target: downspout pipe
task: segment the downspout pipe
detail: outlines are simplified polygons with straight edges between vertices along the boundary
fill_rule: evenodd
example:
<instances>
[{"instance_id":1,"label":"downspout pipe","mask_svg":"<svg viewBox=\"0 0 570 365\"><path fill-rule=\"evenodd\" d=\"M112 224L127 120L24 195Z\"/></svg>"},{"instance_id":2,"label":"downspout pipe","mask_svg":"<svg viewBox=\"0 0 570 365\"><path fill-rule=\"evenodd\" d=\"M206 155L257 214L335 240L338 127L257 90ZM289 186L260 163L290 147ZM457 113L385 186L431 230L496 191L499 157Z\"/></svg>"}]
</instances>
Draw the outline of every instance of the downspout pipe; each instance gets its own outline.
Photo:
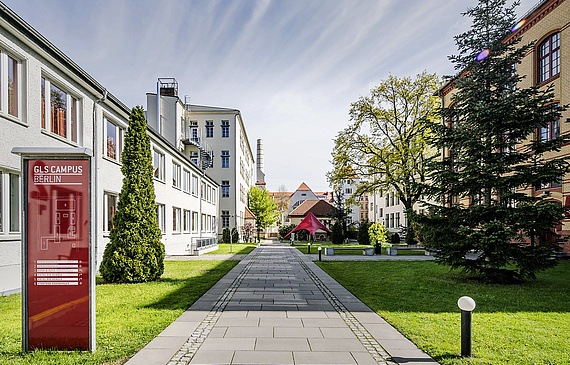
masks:
<instances>
[{"instance_id":1,"label":"downspout pipe","mask_svg":"<svg viewBox=\"0 0 570 365\"><path fill-rule=\"evenodd\" d=\"M96 100L96 101L93 105L92 115L93 119L93 139L92 137L93 145L93 165L94 163L93 172L93 178L95 189L95 197L98 195L96 190L98 186L97 184L98 178L98 160L99 152L97 138L96 107L106 100L107 100L108 92L106 88L103 91L102 97ZM95 213L92 218L93 223L94 227L98 227L97 215L99 210L97 206L98 200L96 197L93 201L94 209ZM97 260L98 246L98 241L96 233L94 238L95 248L95 260ZM97 267L97 262L95 262L95 267ZM94 230L97 232L97 229Z\"/></svg>"}]
</instances>

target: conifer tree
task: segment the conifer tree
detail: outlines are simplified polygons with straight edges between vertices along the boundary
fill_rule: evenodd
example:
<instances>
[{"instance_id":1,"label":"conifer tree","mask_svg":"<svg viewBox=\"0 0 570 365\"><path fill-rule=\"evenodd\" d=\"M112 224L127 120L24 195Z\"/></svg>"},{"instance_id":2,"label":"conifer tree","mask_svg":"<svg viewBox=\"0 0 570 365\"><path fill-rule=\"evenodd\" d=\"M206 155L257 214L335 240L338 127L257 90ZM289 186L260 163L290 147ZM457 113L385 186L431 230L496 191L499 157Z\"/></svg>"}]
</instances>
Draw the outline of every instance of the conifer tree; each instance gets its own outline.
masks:
<instances>
[{"instance_id":1,"label":"conifer tree","mask_svg":"<svg viewBox=\"0 0 570 365\"><path fill-rule=\"evenodd\" d=\"M559 182L568 170L567 157L548 159L568 140L568 136L560 136L547 140L538 133L560 117L562 107L554 105L552 89L533 86L523 89L519 85L524 77L516 73L516 67L533 45L518 45L520 39L505 40L515 22L515 5L507 8L505 0L480 0L479 4L465 12L474 20L471 29L455 38L459 54L449 57L460 73L454 81L455 93L451 99L452 107L440 110L444 123L434 124L434 146L445 154L431 163L431 195L439 203L432 206L432 215L419 217L426 246L439 250L436 259L441 263L463 269L484 278L495 281L517 281L535 278L535 273L555 265L552 255L560 248L553 229L563 218L564 208L549 196L535 191L546 184ZM488 49L488 56L480 61L477 57L483 49ZM476 258L466 259L467 253L477 253Z\"/></svg>"},{"instance_id":2,"label":"conifer tree","mask_svg":"<svg viewBox=\"0 0 570 365\"><path fill-rule=\"evenodd\" d=\"M106 282L144 282L158 279L164 271L164 247L161 241L161 233L157 221L150 142L147 132L144 112L141 106L132 108L129 120L129 126L125 136L125 143L122 155L122 163L123 183L116 213L113 219L113 227L110 233L110 243L106 246L100 269L101 274Z\"/></svg>"}]
</instances>

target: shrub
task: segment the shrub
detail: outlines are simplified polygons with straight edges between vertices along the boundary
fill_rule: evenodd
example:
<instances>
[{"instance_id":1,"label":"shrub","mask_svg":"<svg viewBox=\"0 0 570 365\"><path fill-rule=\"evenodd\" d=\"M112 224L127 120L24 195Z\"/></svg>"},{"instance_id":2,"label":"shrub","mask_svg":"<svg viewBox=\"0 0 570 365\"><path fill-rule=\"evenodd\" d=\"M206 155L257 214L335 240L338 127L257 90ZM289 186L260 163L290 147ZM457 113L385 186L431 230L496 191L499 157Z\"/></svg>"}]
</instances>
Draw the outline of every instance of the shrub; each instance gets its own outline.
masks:
<instances>
[{"instance_id":1,"label":"shrub","mask_svg":"<svg viewBox=\"0 0 570 365\"><path fill-rule=\"evenodd\" d=\"M369 245L370 243L369 229L372 224L373 223L367 222L362 222L359 227L357 239L358 239L359 244L364 245Z\"/></svg>"},{"instance_id":2,"label":"shrub","mask_svg":"<svg viewBox=\"0 0 570 365\"><path fill-rule=\"evenodd\" d=\"M106 246L100 268L100 272L106 282L145 282L158 279L164 271L164 246L160 240L162 236L157 221L150 142L146 129L146 123L143 109L139 105L131 110L128 129L125 136L125 143L122 155L122 165L121 170L124 177L116 213L113 219L113 227L110 233L110 243Z\"/></svg>"},{"instance_id":3,"label":"shrub","mask_svg":"<svg viewBox=\"0 0 570 365\"><path fill-rule=\"evenodd\" d=\"M347 229L345 236L345 238L350 239L357 239L358 230L357 229L354 225L350 225Z\"/></svg>"},{"instance_id":4,"label":"shrub","mask_svg":"<svg viewBox=\"0 0 570 365\"><path fill-rule=\"evenodd\" d=\"M237 230L234 226L231 231L231 242L235 243L239 242L239 235Z\"/></svg>"},{"instance_id":5,"label":"shrub","mask_svg":"<svg viewBox=\"0 0 570 365\"><path fill-rule=\"evenodd\" d=\"M399 244L401 243L400 239L400 235L396 232L391 235L390 242L393 244Z\"/></svg>"},{"instance_id":6,"label":"shrub","mask_svg":"<svg viewBox=\"0 0 570 365\"><path fill-rule=\"evenodd\" d=\"M293 230L296 226L295 224L291 224L287 225L284 225L280 227L279 228L279 234L281 239L282 239Z\"/></svg>"},{"instance_id":7,"label":"shrub","mask_svg":"<svg viewBox=\"0 0 570 365\"><path fill-rule=\"evenodd\" d=\"M228 228L224 228L222 231L222 238L221 243L229 243L230 241L230 229Z\"/></svg>"},{"instance_id":8,"label":"shrub","mask_svg":"<svg viewBox=\"0 0 570 365\"><path fill-rule=\"evenodd\" d=\"M331 236L331 240L333 244L342 244L344 239L342 229L341 223L337 221L333 224Z\"/></svg>"}]
</instances>

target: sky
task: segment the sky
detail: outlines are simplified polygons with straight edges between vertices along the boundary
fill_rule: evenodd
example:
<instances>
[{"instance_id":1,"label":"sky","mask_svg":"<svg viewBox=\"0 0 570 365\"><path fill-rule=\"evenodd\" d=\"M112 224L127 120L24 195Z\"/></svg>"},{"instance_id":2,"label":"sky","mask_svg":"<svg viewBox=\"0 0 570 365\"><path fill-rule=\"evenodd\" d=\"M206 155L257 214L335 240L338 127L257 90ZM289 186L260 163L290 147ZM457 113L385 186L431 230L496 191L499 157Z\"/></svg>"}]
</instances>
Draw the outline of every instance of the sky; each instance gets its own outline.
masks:
<instances>
[{"instance_id":1,"label":"sky","mask_svg":"<svg viewBox=\"0 0 570 365\"><path fill-rule=\"evenodd\" d=\"M179 83L179 97L190 96L192 104L240 109L254 158L257 138L264 141L264 166L268 191L277 191L281 185L293 192L303 181L314 191L331 191L325 175L332 167L330 162L334 136L349 124L350 105L390 75L401 77L413 76L424 71L442 76L456 74L447 56L457 53L453 37L469 29L471 20L461 15L475 0L205 0L2 0L8 6L120 100L129 107L141 105L146 109L146 93L155 91L158 77L174 77ZM517 12L521 18L539 0L522 0Z\"/></svg>"}]
</instances>

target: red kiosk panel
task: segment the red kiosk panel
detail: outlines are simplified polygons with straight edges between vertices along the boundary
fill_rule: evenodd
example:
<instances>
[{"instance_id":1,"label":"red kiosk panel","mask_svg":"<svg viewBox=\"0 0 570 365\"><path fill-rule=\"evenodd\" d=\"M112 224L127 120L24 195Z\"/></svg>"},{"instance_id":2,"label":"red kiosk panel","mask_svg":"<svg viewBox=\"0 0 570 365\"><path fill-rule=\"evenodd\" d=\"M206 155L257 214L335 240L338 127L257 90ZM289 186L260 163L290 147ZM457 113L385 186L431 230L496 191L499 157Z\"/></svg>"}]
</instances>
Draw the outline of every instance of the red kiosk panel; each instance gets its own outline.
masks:
<instances>
[{"instance_id":1,"label":"red kiosk panel","mask_svg":"<svg viewBox=\"0 0 570 365\"><path fill-rule=\"evenodd\" d=\"M27 199L27 305L28 349L44 348L61 349L89 349L89 263L89 160L51 160L28 160Z\"/></svg>"}]
</instances>

